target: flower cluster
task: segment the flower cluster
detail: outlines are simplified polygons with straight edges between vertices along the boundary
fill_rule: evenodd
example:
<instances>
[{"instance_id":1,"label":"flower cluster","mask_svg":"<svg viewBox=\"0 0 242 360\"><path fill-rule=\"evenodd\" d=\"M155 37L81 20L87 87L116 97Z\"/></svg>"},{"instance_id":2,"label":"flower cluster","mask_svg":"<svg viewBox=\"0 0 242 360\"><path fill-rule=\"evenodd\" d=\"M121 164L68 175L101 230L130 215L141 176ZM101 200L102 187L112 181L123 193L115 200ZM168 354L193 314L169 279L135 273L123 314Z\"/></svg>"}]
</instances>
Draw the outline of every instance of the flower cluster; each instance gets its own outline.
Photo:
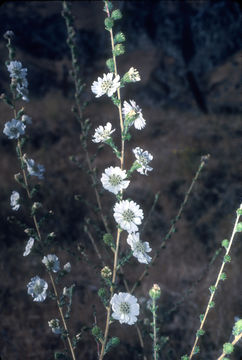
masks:
<instances>
[{"instance_id":1,"label":"flower cluster","mask_svg":"<svg viewBox=\"0 0 242 360\"><path fill-rule=\"evenodd\" d=\"M143 211L138 204L131 200L123 200L123 192L130 184L130 176L136 169L140 174L147 175L147 172L152 170L149 164L153 157L149 152L137 147L132 150L135 156L135 160L129 170L124 170L123 167L114 166L107 167L102 174L101 181L104 189L116 195L117 199L113 209L113 215L118 227L128 232L127 243L131 248L133 256L141 263L148 264L151 262L151 257L147 254L152 251L148 242L143 242L140 240L139 227L141 224L144 216ZM97 81L94 81L91 87L92 92L98 97L105 95L112 98L113 103L119 108L119 112L121 124L123 142L130 138L129 130L133 127L138 130L142 130L146 125L146 121L143 116L142 109L138 106L134 100L124 101L122 105L119 94L119 88L124 86L127 83L136 82L141 80L139 72L135 68L131 67L124 75L121 80L114 67L113 59L107 59L107 66L111 72L107 74L103 74L103 78L99 77ZM137 317L139 313L139 306L135 297L127 293L113 294L111 301L113 312L112 317L118 320L122 323L133 324L137 321ZM96 143L105 143L112 147L117 157L121 159L122 155L116 147L112 138L112 134L115 130L109 121L105 126L100 126L96 128L92 141ZM113 55L117 56L124 52L124 48L120 44L116 44L113 51ZM106 29L109 30L113 27L113 14L111 18L105 18ZM106 273L101 276L106 278Z\"/></svg>"},{"instance_id":2,"label":"flower cluster","mask_svg":"<svg viewBox=\"0 0 242 360\"><path fill-rule=\"evenodd\" d=\"M28 101L27 94L28 96L28 82L26 76L27 78L27 70L26 68L22 68L22 66L21 62L17 61L10 61L10 62L7 66L7 70L9 71L12 85L16 88L17 93L21 96L22 100L27 101Z\"/></svg>"}]
</instances>

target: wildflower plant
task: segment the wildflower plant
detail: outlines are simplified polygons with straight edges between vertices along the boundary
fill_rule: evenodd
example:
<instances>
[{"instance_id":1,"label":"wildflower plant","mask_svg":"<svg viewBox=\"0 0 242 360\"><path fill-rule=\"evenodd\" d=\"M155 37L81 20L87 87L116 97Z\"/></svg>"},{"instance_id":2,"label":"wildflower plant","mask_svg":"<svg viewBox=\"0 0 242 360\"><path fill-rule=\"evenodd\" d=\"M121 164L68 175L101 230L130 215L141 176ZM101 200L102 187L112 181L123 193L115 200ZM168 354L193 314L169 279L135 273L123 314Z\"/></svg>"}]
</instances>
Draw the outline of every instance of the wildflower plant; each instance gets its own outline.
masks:
<instances>
[{"instance_id":1,"label":"wildflower plant","mask_svg":"<svg viewBox=\"0 0 242 360\"><path fill-rule=\"evenodd\" d=\"M67 31L67 42L71 53L72 65L71 73L75 89L75 103L72 110L81 127L81 143L85 158L85 165L76 162L79 167L83 167L90 178L98 206L92 206L94 215L102 221L101 227L86 217L83 227L92 244L99 261L100 285L97 294L104 308L105 318L101 325L99 314L93 311L94 324L88 327L96 342L98 360L102 360L110 351L120 343L119 337L111 335L113 322L124 331L131 326L135 327L142 351L143 360L147 360L144 337L148 333L142 330L142 301L134 294L142 282L149 274L149 269L155 262L166 243L176 231L176 224L180 219L184 208L195 184L204 166L207 162L209 155L202 157L197 171L176 215L171 222L170 228L157 247L145 238L144 228L149 217L144 215L143 204L136 202L135 194L130 198L125 191L130 187L134 172L146 178L152 174L152 164L153 156L150 151L134 145L130 155L133 160L131 166L127 165L127 143L133 135L139 135L148 123L141 108L134 99L123 99L120 91L131 83L137 83L142 80L139 71L132 66L122 74L118 70L118 57L126 53L124 43L126 39L124 32L116 32L116 22L123 17L121 11L114 8L112 1L104 0L105 28L110 37L110 58L106 60L107 71L94 79L90 88L94 98L104 97L114 106L117 115L113 122L106 122L93 129L89 120L84 118L83 113L87 104L81 98L85 86L81 79L74 23L69 4L63 0L62 14L65 20ZM49 298L57 303L58 314L48 321L49 331L61 338L65 345L65 350L55 353L55 359L77 359L76 352L77 344L82 338L82 330L75 334L69 328L68 320L71 316L73 297L76 285L64 286L63 279L72 274L72 266L69 261L63 265L57 255L53 253L53 242L56 233L46 231L43 204L37 199L39 182L44 180L46 168L24 152L24 146L27 139L26 135L33 120L18 103L29 102L27 70L15 56L15 50L12 42L13 34L10 30L4 34L10 56L5 65L10 78L10 95L2 93L1 98L13 110L13 115L4 125L3 134L16 145L16 150L20 165L20 171L14 177L22 191L13 190L10 196L10 206L15 213L27 202L32 224L24 230L27 236L23 250L23 257L38 256L39 262L44 268L47 276L42 278L38 275L32 276L27 285L27 292L34 302L43 303ZM222 243L225 253L216 281L209 289L210 295L205 312L200 315L200 322L190 354L182 356L182 360L189 360L200 351L198 342L205 333L204 327L209 311L215 307L214 297L219 284L227 278L224 268L231 260L230 252L236 233L242 232L242 224L239 220L242 213L242 206L240 206L230 240L225 239ZM149 308L151 318L149 334L152 341L153 360L158 360L162 349L162 344L168 341L166 337L159 337L158 318L158 304L161 294L160 287L155 283L148 293L144 295L149 297ZM94 163L96 156L89 155L89 143L95 143L99 149L104 146L111 148L113 154L101 175L96 171ZM241 318L234 325L233 332L234 340L224 344L222 354L218 360L225 359L231 354L242 335ZM133 258L135 264L141 264L142 271L131 288L125 276L124 267ZM101 195L110 193L112 201L112 216L109 220L102 203ZM102 245L106 247L106 257L100 249L93 232L103 240ZM156 194L150 213L154 210L160 194ZM215 258L222 250L215 253ZM89 229L92 224L95 230ZM122 281L118 281L119 274Z\"/></svg>"},{"instance_id":2,"label":"wildflower plant","mask_svg":"<svg viewBox=\"0 0 242 360\"><path fill-rule=\"evenodd\" d=\"M26 113L24 107L18 107L19 101L30 101L27 97L28 92L27 69L22 67L22 62L15 60L15 50L12 41L14 35L12 31L7 31L4 36L7 41L7 45L9 52L9 60L5 63L9 73L11 82L10 85L11 95L3 94L1 97L10 107L13 111L14 118L6 123L2 132L11 140L16 142L16 151L20 164L21 173L15 174L15 179L20 186L25 190L30 206L30 215L32 219L32 227L24 230L30 236L26 244L23 254L24 257L29 256L35 248L38 253L43 255L47 250L49 242L54 237L54 233L45 234L43 225L47 215L41 216L42 203L35 201L38 192L38 188L33 181L33 176L40 180L44 180L45 169L43 165L37 163L32 159L23 153L23 147L26 141L25 135L28 127L32 122L31 118ZM64 315L63 308L65 304L59 296L55 280L52 274L60 272L60 262L58 258L55 254L48 254L43 257L42 262L46 268L50 283L54 293L54 298L57 304L63 327L69 346L69 352L74 360L76 360L73 343L71 340ZM34 302L44 302L50 295L48 291L50 287L47 281L37 275L32 277L27 285L27 293L32 297ZM19 210L22 199L18 191L13 191L11 195L10 202L13 211ZM61 335L62 333L59 320L49 322L53 333ZM66 274L70 271L70 264L64 268Z\"/></svg>"}]
</instances>

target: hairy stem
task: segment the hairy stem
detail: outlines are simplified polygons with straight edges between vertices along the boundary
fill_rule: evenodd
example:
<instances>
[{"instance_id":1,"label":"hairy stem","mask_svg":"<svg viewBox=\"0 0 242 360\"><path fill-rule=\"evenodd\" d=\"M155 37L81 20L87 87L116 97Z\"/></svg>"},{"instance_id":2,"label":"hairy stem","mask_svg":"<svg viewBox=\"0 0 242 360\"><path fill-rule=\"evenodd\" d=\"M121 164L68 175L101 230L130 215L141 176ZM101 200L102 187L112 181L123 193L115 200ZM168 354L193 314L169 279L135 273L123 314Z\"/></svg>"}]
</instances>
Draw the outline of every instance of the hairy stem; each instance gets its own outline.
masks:
<instances>
[{"instance_id":1,"label":"hairy stem","mask_svg":"<svg viewBox=\"0 0 242 360\"><path fill-rule=\"evenodd\" d=\"M110 302L114 292L114 288L116 280L117 269L118 259L119 244L121 231L119 228L117 232L116 242L116 246L114 256L113 274L112 281L112 285L110 289ZM121 135L121 151L120 166L121 170L123 170L124 164L124 140L122 135L124 126L123 125L123 121L121 103L120 89L118 87L117 91L117 95L119 102L118 111L119 109L119 115ZM107 313L105 329L104 338L102 345L101 351L100 355L99 360L102 360L104 356L105 348L107 342L109 330L111 309L111 303L109 302ZM111 44L113 56L114 66L114 71L116 77L118 75L117 68L116 58L114 54L114 42L113 33L112 29L108 32L110 32ZM107 11L108 16L110 17L110 15L108 7L106 1L105 4Z\"/></svg>"},{"instance_id":2,"label":"hairy stem","mask_svg":"<svg viewBox=\"0 0 242 360\"><path fill-rule=\"evenodd\" d=\"M157 346L157 337L156 320L156 301L154 297L152 300L152 305L153 309L152 314L153 312L153 350L154 360L156 360L158 359Z\"/></svg>"}]
</instances>

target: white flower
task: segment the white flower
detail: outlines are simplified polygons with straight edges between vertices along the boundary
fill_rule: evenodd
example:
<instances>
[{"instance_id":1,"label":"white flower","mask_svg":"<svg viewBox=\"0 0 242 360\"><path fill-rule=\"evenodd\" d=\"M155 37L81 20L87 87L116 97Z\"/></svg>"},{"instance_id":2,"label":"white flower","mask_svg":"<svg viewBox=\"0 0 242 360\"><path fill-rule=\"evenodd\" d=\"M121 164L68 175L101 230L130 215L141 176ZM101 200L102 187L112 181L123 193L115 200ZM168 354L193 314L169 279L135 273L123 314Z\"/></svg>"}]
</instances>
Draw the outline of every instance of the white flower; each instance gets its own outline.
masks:
<instances>
[{"instance_id":1,"label":"white flower","mask_svg":"<svg viewBox=\"0 0 242 360\"><path fill-rule=\"evenodd\" d=\"M48 325L50 326L53 333L58 335L59 334L63 333L62 332L62 328L61 328L59 319L53 319L49 321L48 320Z\"/></svg>"},{"instance_id":2,"label":"white flower","mask_svg":"<svg viewBox=\"0 0 242 360\"><path fill-rule=\"evenodd\" d=\"M18 192L17 191L13 191L10 198L10 204L12 208L12 210L16 211L18 210L20 206L19 202L20 196Z\"/></svg>"},{"instance_id":3,"label":"white flower","mask_svg":"<svg viewBox=\"0 0 242 360\"><path fill-rule=\"evenodd\" d=\"M152 258L148 255L146 254L152 250L150 247L148 242L141 242L140 239L140 234L138 233L132 233L134 234L129 234L127 239L127 243L130 245L133 252L133 256L137 258L140 263L144 263L146 264L150 263L150 262Z\"/></svg>"},{"instance_id":4,"label":"white flower","mask_svg":"<svg viewBox=\"0 0 242 360\"><path fill-rule=\"evenodd\" d=\"M46 298L47 294L46 292L48 288L48 285L46 281L42 279L38 276L33 277L35 278L31 278L31 281L27 284L28 292L34 299L34 301L39 302L43 302Z\"/></svg>"},{"instance_id":5,"label":"white flower","mask_svg":"<svg viewBox=\"0 0 242 360\"><path fill-rule=\"evenodd\" d=\"M10 139L17 139L22 135L26 132L25 131L26 125L22 122L18 120L14 119L12 119L12 120L6 123L4 127L3 133Z\"/></svg>"},{"instance_id":6,"label":"white flower","mask_svg":"<svg viewBox=\"0 0 242 360\"><path fill-rule=\"evenodd\" d=\"M28 159L25 157L24 156L24 160L26 164L29 175L39 177L37 178L42 179L44 178L43 173L44 175L45 170L44 166L39 164L35 164L35 161L32 159Z\"/></svg>"},{"instance_id":7,"label":"white flower","mask_svg":"<svg viewBox=\"0 0 242 360\"><path fill-rule=\"evenodd\" d=\"M67 262L64 266L64 270L69 273L71 270L71 266L70 262Z\"/></svg>"},{"instance_id":8,"label":"white flower","mask_svg":"<svg viewBox=\"0 0 242 360\"><path fill-rule=\"evenodd\" d=\"M113 314L112 312L112 317L117 320L122 324L122 323L126 323L130 325L134 324L137 320L137 316L139 315L139 304L137 303L137 299L135 296L128 294L130 293L119 292L119 294L114 294L110 302L112 306Z\"/></svg>"},{"instance_id":9,"label":"white flower","mask_svg":"<svg viewBox=\"0 0 242 360\"><path fill-rule=\"evenodd\" d=\"M133 67L131 67L128 72L124 75L124 80L127 82L136 82L141 80L140 77L139 72Z\"/></svg>"},{"instance_id":10,"label":"white flower","mask_svg":"<svg viewBox=\"0 0 242 360\"><path fill-rule=\"evenodd\" d=\"M136 170L140 173L144 175L147 175L147 171L150 171L154 169L147 164L153 159L153 156L147 151L143 151L141 148L137 147L134 150L133 148L133 152L135 155L137 164L141 166Z\"/></svg>"},{"instance_id":11,"label":"white flower","mask_svg":"<svg viewBox=\"0 0 242 360\"><path fill-rule=\"evenodd\" d=\"M47 268L49 271L58 272L60 269L60 265L58 257L55 255L50 254L48 255L43 257L42 262Z\"/></svg>"},{"instance_id":12,"label":"white flower","mask_svg":"<svg viewBox=\"0 0 242 360\"><path fill-rule=\"evenodd\" d=\"M101 181L105 189L117 195L122 189L126 189L131 181L125 180L127 177L126 171L118 167L110 167L104 170L106 171L102 174Z\"/></svg>"},{"instance_id":13,"label":"white flower","mask_svg":"<svg viewBox=\"0 0 242 360\"><path fill-rule=\"evenodd\" d=\"M91 87L92 92L97 95L95 96L98 97L99 97L105 94L106 94L110 97L115 93L120 86L120 77L118 74L113 80L113 73L109 73L107 74L103 74L103 78L99 77L98 76L98 81L94 81Z\"/></svg>"},{"instance_id":14,"label":"white flower","mask_svg":"<svg viewBox=\"0 0 242 360\"><path fill-rule=\"evenodd\" d=\"M128 233L132 233L138 231L138 229L137 225L140 225L143 218L143 212L137 204L133 201L126 200L122 200L121 202L115 204L114 209L114 217L116 221L120 226L122 229L127 231Z\"/></svg>"},{"instance_id":15,"label":"white flower","mask_svg":"<svg viewBox=\"0 0 242 360\"><path fill-rule=\"evenodd\" d=\"M129 103L126 101L124 101L122 111L125 118L128 117L129 122L129 126L133 125L134 123L134 127L139 130L143 129L145 127L146 123L145 119L143 117L142 113L142 109L136 104L134 100L130 100Z\"/></svg>"},{"instance_id":16,"label":"white flower","mask_svg":"<svg viewBox=\"0 0 242 360\"><path fill-rule=\"evenodd\" d=\"M35 241L34 238L30 237L26 245L25 250L23 254L23 256L25 256L29 255L31 251Z\"/></svg>"},{"instance_id":17,"label":"white flower","mask_svg":"<svg viewBox=\"0 0 242 360\"><path fill-rule=\"evenodd\" d=\"M107 122L107 123L104 127L100 125L99 127L95 129L95 134L94 132L93 140L92 141L96 143L103 142L104 142L110 139L111 135L115 130L114 128L112 131L112 124L109 122Z\"/></svg>"}]
</instances>

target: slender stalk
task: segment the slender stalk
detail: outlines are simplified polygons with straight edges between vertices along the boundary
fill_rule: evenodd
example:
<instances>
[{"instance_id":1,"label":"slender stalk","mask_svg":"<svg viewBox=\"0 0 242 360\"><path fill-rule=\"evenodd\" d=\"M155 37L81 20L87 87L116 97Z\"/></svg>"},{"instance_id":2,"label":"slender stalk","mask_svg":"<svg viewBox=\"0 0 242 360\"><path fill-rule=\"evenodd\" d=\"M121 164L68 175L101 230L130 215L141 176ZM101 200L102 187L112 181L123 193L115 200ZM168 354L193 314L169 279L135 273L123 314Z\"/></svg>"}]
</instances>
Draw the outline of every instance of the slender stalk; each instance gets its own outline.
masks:
<instances>
[{"instance_id":1,"label":"slender stalk","mask_svg":"<svg viewBox=\"0 0 242 360\"><path fill-rule=\"evenodd\" d=\"M66 330L67 334L67 338L70 350L72 357L73 360L77 360L76 359L73 347L70 339L68 330L63 314L62 310L59 303L57 290L52 276L50 272L48 270L48 274L50 278L54 292L56 297L58 308L60 313L64 328ZM24 161L20 140L18 138L17 144L21 165L22 172L25 186L25 189L28 197L31 201L31 195L27 178L26 172L22 165ZM38 241L42 242L41 241L41 235L40 230L37 219L35 215L32 215L34 224L38 237ZM15 99L15 95L13 92L14 113L16 119L17 115L15 103L16 103Z\"/></svg>"},{"instance_id":2,"label":"slender stalk","mask_svg":"<svg viewBox=\"0 0 242 360\"><path fill-rule=\"evenodd\" d=\"M71 353L73 360L77 360L76 359L74 351L70 338L67 326L62 309L62 308L59 302L59 298L56 286L55 287L55 283L51 273L48 270L48 272L56 298L58 308L63 324L65 330L67 334L67 339L68 343Z\"/></svg>"},{"instance_id":3,"label":"slender stalk","mask_svg":"<svg viewBox=\"0 0 242 360\"><path fill-rule=\"evenodd\" d=\"M82 133L85 139L81 141L82 145L85 155L87 165L91 179L98 207L99 212L105 228L106 233L111 233L105 216L104 215L100 195L97 188L97 183L95 173L92 166L91 161L88 150L87 150L85 134L85 125L83 121L83 108L80 103L80 95L82 86L80 82L79 76L78 65L77 50L74 38L75 34L75 30L72 24L73 18L70 10L66 1L63 1L63 10L62 14L65 20L67 29L68 37L67 42L71 52L73 77L75 88L75 101L78 117L81 127Z\"/></svg>"},{"instance_id":4,"label":"slender stalk","mask_svg":"<svg viewBox=\"0 0 242 360\"><path fill-rule=\"evenodd\" d=\"M210 308L210 305L213 300L218 284L221 279L221 275L223 271L225 264L224 260L220 268L214 287L215 290L212 292L211 293L206 310L202 321L201 322L199 330L203 330L204 325ZM234 238L236 231L237 226L240 216L238 213L236 219L234 226L231 237L229 243L228 247L227 247L225 256L227 256L229 254ZM189 358L189 360L193 358L195 348L196 348L199 338L199 336L196 336L191 352Z\"/></svg>"},{"instance_id":5,"label":"slender stalk","mask_svg":"<svg viewBox=\"0 0 242 360\"><path fill-rule=\"evenodd\" d=\"M114 292L114 288L116 280L118 257L119 246L121 230L118 228L116 240L116 246L114 256L113 274L112 281L112 285L110 289L110 302ZM117 96L119 101L119 107L118 105L119 115L121 135L121 151L120 166L121 170L123 170L124 164L124 142L123 135L122 137L124 127L123 122L121 103L120 89L118 88L117 92ZM109 302L107 313L105 329L104 335L104 339L103 341L100 355L99 360L102 360L104 356L105 348L107 342L110 322L111 307L111 303ZM114 66L114 71L116 77L118 75L117 68L116 58L114 54L114 42L113 33L112 29L108 32L110 32L111 44L113 56ZM108 7L106 1L105 4L107 11L108 17L110 17L110 15Z\"/></svg>"},{"instance_id":6,"label":"slender stalk","mask_svg":"<svg viewBox=\"0 0 242 360\"><path fill-rule=\"evenodd\" d=\"M173 220L172 219L172 224L168 232L162 239L158 249L154 255L149 265L147 265L145 269L141 274L138 279L133 286L131 290L131 294L133 294L137 287L141 283L145 276L149 274L148 270L154 263L159 255L161 248L164 248L167 241L172 235L175 231L175 225L176 223L180 218L185 206L187 203L192 190L206 162L209 157L209 155L202 157L197 171L192 181L188 190L185 195L184 199L179 209L177 214Z\"/></svg>"},{"instance_id":7,"label":"slender stalk","mask_svg":"<svg viewBox=\"0 0 242 360\"><path fill-rule=\"evenodd\" d=\"M152 298L153 315L153 350L154 360L156 360L158 359L157 346L157 337L156 320L156 302L155 298Z\"/></svg>"},{"instance_id":8,"label":"slender stalk","mask_svg":"<svg viewBox=\"0 0 242 360\"><path fill-rule=\"evenodd\" d=\"M113 273L112 280L112 285L110 289L110 301L112 297L114 292L114 287L116 280L117 269L118 255L119 246L120 236L121 231L122 230L118 229L116 243L116 247L114 257ZM107 313L105 329L104 335L104 339L102 343L102 346L100 355L99 360L102 360L104 356L105 348L107 341L109 329L110 322L111 308L111 303L109 303L109 305L107 309Z\"/></svg>"},{"instance_id":9,"label":"slender stalk","mask_svg":"<svg viewBox=\"0 0 242 360\"><path fill-rule=\"evenodd\" d=\"M241 338L242 340L242 333L238 334L240 335L235 336L235 339L233 340L232 345L235 345ZM221 360L227 355L223 352L219 358L216 360Z\"/></svg>"}]
</instances>

